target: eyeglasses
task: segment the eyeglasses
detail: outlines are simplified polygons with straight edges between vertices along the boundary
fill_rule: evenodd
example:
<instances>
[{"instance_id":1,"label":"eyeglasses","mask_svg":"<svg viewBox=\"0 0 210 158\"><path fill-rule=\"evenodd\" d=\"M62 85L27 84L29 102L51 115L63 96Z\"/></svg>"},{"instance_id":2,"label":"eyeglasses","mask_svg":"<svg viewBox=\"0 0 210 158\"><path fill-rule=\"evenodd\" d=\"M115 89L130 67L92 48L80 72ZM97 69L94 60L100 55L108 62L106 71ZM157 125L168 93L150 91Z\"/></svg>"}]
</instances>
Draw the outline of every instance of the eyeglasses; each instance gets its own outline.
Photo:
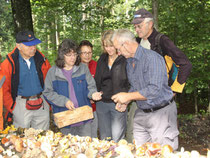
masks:
<instances>
[{"instance_id":1,"label":"eyeglasses","mask_svg":"<svg viewBox=\"0 0 210 158\"><path fill-rule=\"evenodd\" d=\"M78 56L77 53L67 53L69 54L65 54L65 56L70 57L77 57Z\"/></svg>"},{"instance_id":2,"label":"eyeglasses","mask_svg":"<svg viewBox=\"0 0 210 158\"><path fill-rule=\"evenodd\" d=\"M136 29L139 28L137 29L142 29L145 23L140 24L136 25L133 27Z\"/></svg>"},{"instance_id":3,"label":"eyeglasses","mask_svg":"<svg viewBox=\"0 0 210 158\"><path fill-rule=\"evenodd\" d=\"M81 54L86 55L91 55L93 53L91 52L81 52Z\"/></svg>"}]
</instances>

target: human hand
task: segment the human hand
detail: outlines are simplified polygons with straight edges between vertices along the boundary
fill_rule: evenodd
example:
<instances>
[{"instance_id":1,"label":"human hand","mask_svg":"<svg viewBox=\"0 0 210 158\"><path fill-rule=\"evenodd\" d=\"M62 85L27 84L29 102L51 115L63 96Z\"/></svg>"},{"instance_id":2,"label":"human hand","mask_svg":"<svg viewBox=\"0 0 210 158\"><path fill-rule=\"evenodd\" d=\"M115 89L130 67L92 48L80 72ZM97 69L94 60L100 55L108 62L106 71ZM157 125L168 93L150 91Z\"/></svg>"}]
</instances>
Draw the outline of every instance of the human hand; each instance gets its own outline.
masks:
<instances>
[{"instance_id":1,"label":"human hand","mask_svg":"<svg viewBox=\"0 0 210 158\"><path fill-rule=\"evenodd\" d=\"M96 103L91 99L90 102L92 104Z\"/></svg>"},{"instance_id":2,"label":"human hand","mask_svg":"<svg viewBox=\"0 0 210 158\"><path fill-rule=\"evenodd\" d=\"M69 101L67 101L65 105L67 109L72 110L74 110L75 109L74 104L70 99Z\"/></svg>"},{"instance_id":3,"label":"human hand","mask_svg":"<svg viewBox=\"0 0 210 158\"><path fill-rule=\"evenodd\" d=\"M116 110L120 112L124 112L126 109L128 104L125 104L117 103L115 107Z\"/></svg>"},{"instance_id":4,"label":"human hand","mask_svg":"<svg viewBox=\"0 0 210 158\"><path fill-rule=\"evenodd\" d=\"M102 92L96 92L92 94L92 99L96 101L103 99L102 98Z\"/></svg>"},{"instance_id":5,"label":"human hand","mask_svg":"<svg viewBox=\"0 0 210 158\"><path fill-rule=\"evenodd\" d=\"M122 92L118 93L114 95L113 95L111 99L116 103L125 104L129 104L127 103L131 100L129 100L127 94L129 94L125 92Z\"/></svg>"}]
</instances>

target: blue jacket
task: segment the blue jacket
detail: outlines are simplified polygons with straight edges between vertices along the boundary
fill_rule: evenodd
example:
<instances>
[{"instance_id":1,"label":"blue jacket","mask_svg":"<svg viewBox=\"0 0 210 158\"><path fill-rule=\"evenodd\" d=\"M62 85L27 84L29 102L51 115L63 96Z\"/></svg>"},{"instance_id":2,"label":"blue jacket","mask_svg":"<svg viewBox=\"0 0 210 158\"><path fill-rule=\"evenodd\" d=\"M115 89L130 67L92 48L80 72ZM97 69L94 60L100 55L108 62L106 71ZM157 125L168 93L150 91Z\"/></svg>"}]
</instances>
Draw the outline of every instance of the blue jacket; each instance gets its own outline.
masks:
<instances>
[{"instance_id":1,"label":"blue jacket","mask_svg":"<svg viewBox=\"0 0 210 158\"><path fill-rule=\"evenodd\" d=\"M53 110L53 114L54 113L60 112L68 110L65 106L66 103L69 99L69 91L70 93L68 82L61 69L56 66L53 66L48 72L45 81L45 88L43 92L43 93L47 100L52 106ZM90 100L93 93L97 91L95 81L91 74L90 73L88 67L84 64L80 63L80 65L78 66L74 66L73 69L72 77L72 81L79 107L86 105L92 106L91 105Z\"/></svg>"}]
</instances>

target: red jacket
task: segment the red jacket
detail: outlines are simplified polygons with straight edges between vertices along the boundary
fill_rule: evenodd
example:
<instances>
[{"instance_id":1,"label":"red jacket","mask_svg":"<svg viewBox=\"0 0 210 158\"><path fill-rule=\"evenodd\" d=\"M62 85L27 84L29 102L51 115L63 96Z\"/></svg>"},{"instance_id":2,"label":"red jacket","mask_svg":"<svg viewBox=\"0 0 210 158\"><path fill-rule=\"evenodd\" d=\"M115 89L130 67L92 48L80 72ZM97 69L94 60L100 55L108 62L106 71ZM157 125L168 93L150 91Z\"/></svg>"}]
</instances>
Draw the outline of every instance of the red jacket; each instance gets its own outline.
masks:
<instances>
[{"instance_id":1,"label":"red jacket","mask_svg":"<svg viewBox=\"0 0 210 158\"><path fill-rule=\"evenodd\" d=\"M88 67L89 67L90 72L94 79L96 70L97 64L97 62L93 60L92 59L89 63ZM93 111L96 111L96 106L94 102L92 105Z\"/></svg>"},{"instance_id":2,"label":"red jacket","mask_svg":"<svg viewBox=\"0 0 210 158\"><path fill-rule=\"evenodd\" d=\"M3 89L4 88L0 87L0 130L3 130ZM0 73L0 82L3 77L2 73L1 75ZM1 66L0 68L1 70Z\"/></svg>"},{"instance_id":3,"label":"red jacket","mask_svg":"<svg viewBox=\"0 0 210 158\"><path fill-rule=\"evenodd\" d=\"M19 81L19 51L16 46L13 51L8 54L6 59L5 59L1 65L3 74L6 78L5 82L3 86L3 103L7 111L6 116L6 118L10 121L11 121L12 115L12 111L13 111L16 104L15 101L17 96ZM35 62L36 68L39 78L42 88L44 88L44 80L49 69L51 67L49 62L42 53L37 50L34 56L34 60Z\"/></svg>"}]
</instances>

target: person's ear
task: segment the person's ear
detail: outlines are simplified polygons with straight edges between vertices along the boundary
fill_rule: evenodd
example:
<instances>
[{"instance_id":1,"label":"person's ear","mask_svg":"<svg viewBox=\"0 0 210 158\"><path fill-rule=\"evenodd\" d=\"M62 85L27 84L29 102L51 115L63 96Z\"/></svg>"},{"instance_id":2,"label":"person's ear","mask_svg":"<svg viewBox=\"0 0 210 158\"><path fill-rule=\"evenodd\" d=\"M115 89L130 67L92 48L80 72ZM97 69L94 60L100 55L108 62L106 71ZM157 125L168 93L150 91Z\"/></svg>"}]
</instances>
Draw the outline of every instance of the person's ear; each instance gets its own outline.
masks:
<instances>
[{"instance_id":1,"label":"person's ear","mask_svg":"<svg viewBox=\"0 0 210 158\"><path fill-rule=\"evenodd\" d=\"M16 47L20 50L21 48L21 44L20 43L16 43Z\"/></svg>"},{"instance_id":2,"label":"person's ear","mask_svg":"<svg viewBox=\"0 0 210 158\"><path fill-rule=\"evenodd\" d=\"M150 20L148 24L150 29L153 28L153 22L151 21Z\"/></svg>"}]
</instances>

